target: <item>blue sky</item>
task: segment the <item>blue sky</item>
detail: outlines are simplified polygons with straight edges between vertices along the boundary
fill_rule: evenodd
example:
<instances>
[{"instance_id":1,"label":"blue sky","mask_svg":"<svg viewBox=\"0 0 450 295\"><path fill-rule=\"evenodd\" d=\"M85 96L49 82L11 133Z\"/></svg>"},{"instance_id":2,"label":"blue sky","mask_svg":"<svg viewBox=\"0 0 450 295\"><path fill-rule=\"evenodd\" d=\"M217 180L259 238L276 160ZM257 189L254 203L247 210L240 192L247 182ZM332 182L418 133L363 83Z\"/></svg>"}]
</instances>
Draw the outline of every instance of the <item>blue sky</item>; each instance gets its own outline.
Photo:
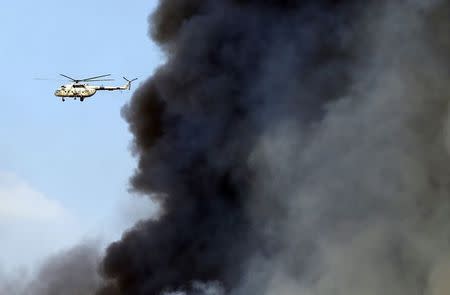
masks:
<instances>
[{"instance_id":1,"label":"blue sky","mask_svg":"<svg viewBox=\"0 0 450 295\"><path fill-rule=\"evenodd\" d=\"M122 230L141 215L153 209L150 202L129 194L127 181L136 164L129 150L131 136L120 114L121 107L130 99L132 91L100 92L83 102L69 100L63 103L53 95L54 90L66 81L40 81L33 78L50 78L59 79L58 73L80 78L110 73L117 80L104 85L123 85L122 76L138 79L134 87L149 77L157 66L163 62L163 55L149 39L147 17L158 1L135 0L131 2L99 0L95 1L17 0L4 3L0 12L0 26L2 41L0 48L0 80L2 84L0 115L0 226L0 254L0 266L12 268L30 265L52 252L85 238L94 238L98 235L107 240L117 238Z\"/></svg>"}]
</instances>

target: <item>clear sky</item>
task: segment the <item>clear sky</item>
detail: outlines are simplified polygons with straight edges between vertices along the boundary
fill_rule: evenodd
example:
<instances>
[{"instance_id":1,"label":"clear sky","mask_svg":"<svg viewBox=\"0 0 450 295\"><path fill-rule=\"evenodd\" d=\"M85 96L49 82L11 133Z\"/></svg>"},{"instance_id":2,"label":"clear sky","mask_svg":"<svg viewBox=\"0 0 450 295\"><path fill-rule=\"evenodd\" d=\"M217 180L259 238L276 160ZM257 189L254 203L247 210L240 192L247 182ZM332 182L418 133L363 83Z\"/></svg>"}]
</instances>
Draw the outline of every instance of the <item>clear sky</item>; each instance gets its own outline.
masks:
<instances>
[{"instance_id":1,"label":"clear sky","mask_svg":"<svg viewBox=\"0 0 450 295\"><path fill-rule=\"evenodd\" d=\"M150 76L159 63L163 63L163 56L148 37L148 16L157 4L156 0L115 1L105 0L80 0L76 1L58 0L18 0L5 3L0 10L0 28L2 40L0 48L0 76L1 88L0 101L0 270L32 265L54 251L75 243L81 239L99 237L109 240L118 237L122 230L141 214L152 209L148 201L142 202L127 192L127 182L136 164L129 150L131 138L127 125L120 115L121 108L130 98L133 91L100 92L83 102L70 100L63 103L53 95L54 90L66 81L40 81L33 78L50 78L59 79L58 73L80 78L110 73L116 81L103 83L107 85L123 85L122 76L139 79L134 87Z\"/></svg>"}]
</instances>

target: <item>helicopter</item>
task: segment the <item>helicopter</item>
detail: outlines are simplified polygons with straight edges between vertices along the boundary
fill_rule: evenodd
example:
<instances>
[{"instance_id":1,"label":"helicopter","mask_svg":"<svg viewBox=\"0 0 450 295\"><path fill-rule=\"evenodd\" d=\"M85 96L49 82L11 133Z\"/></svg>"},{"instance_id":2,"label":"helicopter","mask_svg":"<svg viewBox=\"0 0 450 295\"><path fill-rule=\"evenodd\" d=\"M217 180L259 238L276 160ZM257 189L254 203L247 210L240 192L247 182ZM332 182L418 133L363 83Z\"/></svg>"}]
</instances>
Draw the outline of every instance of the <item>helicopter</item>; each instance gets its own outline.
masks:
<instances>
[{"instance_id":1,"label":"helicopter","mask_svg":"<svg viewBox=\"0 0 450 295\"><path fill-rule=\"evenodd\" d=\"M66 84L59 87L55 92L55 96L61 97L61 100L64 102L66 98L73 98L75 101L78 97L82 103L85 98L93 96L98 90L106 90L110 91L119 90L131 90L131 83L137 79L128 80L127 78L123 77L127 83L122 86L104 86L92 85L86 84L90 82L107 81L113 81L113 79L101 79L110 76L110 74L103 75L82 79L75 79L63 74L59 74L62 76L72 81L73 83ZM81 83L85 81L87 83Z\"/></svg>"}]
</instances>

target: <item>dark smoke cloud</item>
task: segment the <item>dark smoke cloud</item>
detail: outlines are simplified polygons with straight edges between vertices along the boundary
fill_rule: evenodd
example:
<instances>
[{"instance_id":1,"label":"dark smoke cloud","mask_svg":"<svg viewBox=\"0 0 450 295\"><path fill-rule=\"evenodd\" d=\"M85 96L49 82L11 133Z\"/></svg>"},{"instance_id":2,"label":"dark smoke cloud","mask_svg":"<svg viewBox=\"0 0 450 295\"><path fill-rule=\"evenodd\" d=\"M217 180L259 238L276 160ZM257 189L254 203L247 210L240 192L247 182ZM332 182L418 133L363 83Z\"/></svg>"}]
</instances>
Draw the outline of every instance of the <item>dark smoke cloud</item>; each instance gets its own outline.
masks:
<instances>
[{"instance_id":1,"label":"dark smoke cloud","mask_svg":"<svg viewBox=\"0 0 450 295\"><path fill-rule=\"evenodd\" d=\"M272 202L274 206L281 206L276 198L284 198L282 191L268 199L262 194L260 199L251 193L257 171L249 163L248 159L258 140L269 126L288 120L303 129L323 117L325 104L334 100L347 91L351 84L356 34L353 29L359 8L353 1L193 1L161 1L157 10L152 16L152 36L166 51L168 59L155 75L136 91L131 102L123 111L134 137L134 150L138 158L138 168L131 181L134 190L154 197L161 202L163 214L159 220L142 222L123 236L122 240L110 246L103 264L103 271L107 278L113 279L120 294L158 294L164 291L183 289L189 290L194 281L220 281L228 291L240 282L249 257L256 252L271 256L278 246L264 230L277 216L268 215L254 223L248 211L253 202ZM279 215L284 214L284 208L279 208Z\"/></svg>"}]
</instances>

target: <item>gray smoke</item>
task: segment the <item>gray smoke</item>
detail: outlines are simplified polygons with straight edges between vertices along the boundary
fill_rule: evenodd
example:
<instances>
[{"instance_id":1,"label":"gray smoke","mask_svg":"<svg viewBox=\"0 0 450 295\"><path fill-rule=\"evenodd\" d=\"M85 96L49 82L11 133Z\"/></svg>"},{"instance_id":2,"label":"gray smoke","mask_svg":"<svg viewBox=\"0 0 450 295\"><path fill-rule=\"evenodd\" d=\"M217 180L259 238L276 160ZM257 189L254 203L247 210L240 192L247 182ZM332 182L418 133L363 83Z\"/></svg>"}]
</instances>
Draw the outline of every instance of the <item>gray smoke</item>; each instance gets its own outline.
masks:
<instances>
[{"instance_id":1,"label":"gray smoke","mask_svg":"<svg viewBox=\"0 0 450 295\"><path fill-rule=\"evenodd\" d=\"M263 173L254 189L258 192L282 191L287 195L285 217L276 225L275 236L283 241L283 248L275 258L256 257L248 273L247 284L239 287L236 295L260 292L268 294L446 294L450 291L445 277L449 276L449 184L448 177L450 170L448 137L449 67L448 50L449 6L445 3L419 4L409 1L387 4L369 17L363 28L366 32L365 57L364 67L357 71L351 91L327 106L327 114L308 134L300 133L295 125L278 126L261 138L261 143L253 154L253 160ZM265 215L272 210L262 205ZM266 180L276 178L276 182Z\"/></svg>"},{"instance_id":2,"label":"gray smoke","mask_svg":"<svg viewBox=\"0 0 450 295\"><path fill-rule=\"evenodd\" d=\"M79 245L48 258L36 271L36 273L28 273L25 271L0 276L0 295L7 295L89 295L94 294L95 290L102 286L102 280L97 271L100 260L100 251L96 244L92 242L88 242Z\"/></svg>"}]
</instances>

